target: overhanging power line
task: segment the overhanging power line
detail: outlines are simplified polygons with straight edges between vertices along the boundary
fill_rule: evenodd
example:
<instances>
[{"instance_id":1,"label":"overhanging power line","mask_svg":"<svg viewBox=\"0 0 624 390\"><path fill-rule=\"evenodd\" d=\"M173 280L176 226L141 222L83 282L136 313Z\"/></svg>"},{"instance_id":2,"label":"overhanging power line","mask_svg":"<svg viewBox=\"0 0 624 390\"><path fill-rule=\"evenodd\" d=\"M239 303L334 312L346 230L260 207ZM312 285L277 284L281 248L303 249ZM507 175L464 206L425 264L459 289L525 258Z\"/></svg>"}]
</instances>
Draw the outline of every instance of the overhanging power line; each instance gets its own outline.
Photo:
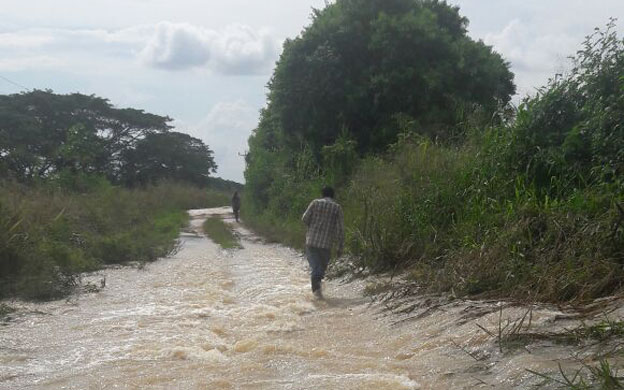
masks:
<instances>
[{"instance_id":1,"label":"overhanging power line","mask_svg":"<svg viewBox=\"0 0 624 390\"><path fill-rule=\"evenodd\" d=\"M11 80L1 75L0 74L0 79L1 79L10 84L17 87L27 91L31 89L27 87Z\"/></svg>"}]
</instances>

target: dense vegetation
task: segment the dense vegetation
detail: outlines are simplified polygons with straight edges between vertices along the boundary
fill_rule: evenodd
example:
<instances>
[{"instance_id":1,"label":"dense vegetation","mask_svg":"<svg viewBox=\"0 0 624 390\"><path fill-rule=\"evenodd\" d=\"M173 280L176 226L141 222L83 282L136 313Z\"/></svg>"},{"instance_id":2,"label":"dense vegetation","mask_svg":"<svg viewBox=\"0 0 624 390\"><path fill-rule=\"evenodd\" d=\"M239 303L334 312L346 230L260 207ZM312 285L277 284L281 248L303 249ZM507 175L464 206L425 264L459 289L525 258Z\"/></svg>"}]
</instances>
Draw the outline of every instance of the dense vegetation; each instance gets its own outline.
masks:
<instances>
[{"instance_id":1,"label":"dense vegetation","mask_svg":"<svg viewBox=\"0 0 624 390\"><path fill-rule=\"evenodd\" d=\"M300 241L303 232L300 224L291 224L284 230L281 225L298 220L311 197L316 196L323 181L345 188L360 158L369 155L380 155L404 133L423 134L437 141L452 144L461 144L472 121L490 120L491 112L505 106L515 89L507 63L489 47L468 37L466 33L467 20L461 17L457 8L435 0L341 0L313 13L313 22L295 40L288 40L269 85L268 104L261 114L260 123L249 140L248 166L246 172L246 222L259 227L267 234L274 232L291 244ZM283 235L282 231L294 233Z\"/></svg>"},{"instance_id":2,"label":"dense vegetation","mask_svg":"<svg viewBox=\"0 0 624 390\"><path fill-rule=\"evenodd\" d=\"M221 206L228 203L227 195L217 192L210 192L184 183L166 182L138 189L126 189L113 186L102 180L99 185L81 193L64 191L50 185L30 186L11 184L2 186L0 196L0 296L18 296L30 299L47 299L59 297L71 291L76 284L76 276L82 272L95 270L103 265L136 262L152 261L167 254L173 248L180 229L186 224L188 218L184 210L191 208Z\"/></svg>"},{"instance_id":3,"label":"dense vegetation","mask_svg":"<svg viewBox=\"0 0 624 390\"><path fill-rule=\"evenodd\" d=\"M271 83L268 104L251 139L246 178L245 221L281 241L300 246L305 235L299 217L324 183L334 184L345 211L349 251L365 265L377 271L403 269L425 289L463 294L492 295L553 301L587 300L620 290L624 276L624 129L624 42L615 35L613 23L590 36L573 60L574 66L566 75L556 76L534 96L526 98L516 111L505 105L514 91L511 76L504 61L488 47L465 36L466 20L444 2L421 0L368 1L340 0L314 15L312 25L293 41L287 42ZM360 41L347 48L339 45L355 28ZM471 65L463 83L458 63ZM293 67L293 58L307 66ZM375 45L382 37L388 43ZM449 57L448 52L466 57Z\"/></svg>"},{"instance_id":4,"label":"dense vegetation","mask_svg":"<svg viewBox=\"0 0 624 390\"><path fill-rule=\"evenodd\" d=\"M514 91L513 78L504 60L481 42L475 42L466 35L467 20L459 15L458 9L437 1L395 0L340 0L313 14L313 22L297 39L287 41L269 85L268 106L262 111L259 125L249 141L248 168L246 172L247 196L251 198L252 213L267 213L278 215L298 214L303 200L294 200L299 192L294 182L304 182L318 173L319 167L335 176L338 183L350 174L356 156L382 151L395 141L401 131L409 130L451 142L463 137L469 118L488 117L491 111L507 103Z\"/></svg>"},{"instance_id":5,"label":"dense vegetation","mask_svg":"<svg viewBox=\"0 0 624 390\"><path fill-rule=\"evenodd\" d=\"M171 119L132 109L118 109L102 98L78 94L58 95L48 91L36 91L0 97L0 297L17 296L29 299L49 299L62 296L72 291L81 272L94 270L106 264L150 261L166 254L173 248L180 229L187 221L186 209L229 205L229 190L240 187L235 183L208 176L217 169L211 151L202 141L181 133L173 132L168 124Z\"/></svg>"}]
</instances>

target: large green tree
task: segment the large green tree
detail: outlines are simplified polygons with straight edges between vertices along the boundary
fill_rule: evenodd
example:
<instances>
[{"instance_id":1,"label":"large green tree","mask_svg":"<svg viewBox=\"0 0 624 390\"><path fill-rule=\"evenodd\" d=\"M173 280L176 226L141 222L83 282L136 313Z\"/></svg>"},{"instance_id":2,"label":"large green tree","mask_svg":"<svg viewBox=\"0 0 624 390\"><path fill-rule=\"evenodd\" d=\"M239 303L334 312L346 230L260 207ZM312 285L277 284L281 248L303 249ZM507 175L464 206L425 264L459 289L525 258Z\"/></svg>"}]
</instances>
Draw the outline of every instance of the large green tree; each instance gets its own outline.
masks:
<instances>
[{"instance_id":1,"label":"large green tree","mask_svg":"<svg viewBox=\"0 0 624 390\"><path fill-rule=\"evenodd\" d=\"M409 121L414 130L436 137L447 137L466 115L477 109L490 112L507 103L515 90L508 64L488 46L467 36L467 19L461 16L458 8L436 0L338 0L325 8L314 12L312 24L297 38L286 41L283 52L269 85L269 110L277 115L279 128L286 136L285 140L293 145L308 143L316 152L324 145L331 144L346 128L356 140L360 152L379 151L395 140L399 128L398 121Z\"/></svg>"},{"instance_id":2,"label":"large green tree","mask_svg":"<svg viewBox=\"0 0 624 390\"><path fill-rule=\"evenodd\" d=\"M170 118L147 113L141 110L114 108L107 99L77 93L66 95L55 94L50 91L35 90L27 93L0 96L0 172L21 180L40 178L47 178L66 169L88 173L99 173L114 181L120 181L120 173L123 162L121 158L127 151L135 147L136 143L147 135L166 132L170 129Z\"/></svg>"},{"instance_id":3,"label":"large green tree","mask_svg":"<svg viewBox=\"0 0 624 390\"><path fill-rule=\"evenodd\" d=\"M474 40L467 35L468 20L461 16L458 8L437 0L338 0L321 10L314 10L311 24L297 38L287 40L270 82L267 107L262 111L259 125L250 138L246 174L246 190L260 213L267 208L272 199L281 199L293 183L306 181L321 170L326 173L340 166L341 172L329 172L335 180L344 180L355 156L383 152L396 141L399 133L409 131L444 140L453 140L462 135L467 119L482 118L491 119L494 112L508 103L515 90L513 76L506 61L483 42Z\"/></svg>"},{"instance_id":4,"label":"large green tree","mask_svg":"<svg viewBox=\"0 0 624 390\"><path fill-rule=\"evenodd\" d=\"M213 157L213 152L202 141L187 134L176 132L166 132L168 133L149 134L138 142L135 148L128 150L124 158L123 176L129 185L152 183L164 179L180 180L206 186L210 174L216 172L217 166Z\"/></svg>"}]
</instances>

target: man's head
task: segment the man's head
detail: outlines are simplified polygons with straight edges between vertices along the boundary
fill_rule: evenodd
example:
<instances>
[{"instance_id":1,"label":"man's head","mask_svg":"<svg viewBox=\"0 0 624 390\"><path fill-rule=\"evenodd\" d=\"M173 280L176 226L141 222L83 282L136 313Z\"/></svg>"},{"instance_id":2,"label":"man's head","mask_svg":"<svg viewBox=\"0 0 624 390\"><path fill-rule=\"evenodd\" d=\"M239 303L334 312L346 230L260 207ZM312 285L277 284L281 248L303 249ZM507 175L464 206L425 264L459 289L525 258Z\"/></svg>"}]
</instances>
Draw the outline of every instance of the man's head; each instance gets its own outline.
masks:
<instances>
[{"instance_id":1,"label":"man's head","mask_svg":"<svg viewBox=\"0 0 624 390\"><path fill-rule=\"evenodd\" d=\"M322 196L325 197L334 198L334 190L333 188L329 186L326 186L322 188Z\"/></svg>"}]
</instances>

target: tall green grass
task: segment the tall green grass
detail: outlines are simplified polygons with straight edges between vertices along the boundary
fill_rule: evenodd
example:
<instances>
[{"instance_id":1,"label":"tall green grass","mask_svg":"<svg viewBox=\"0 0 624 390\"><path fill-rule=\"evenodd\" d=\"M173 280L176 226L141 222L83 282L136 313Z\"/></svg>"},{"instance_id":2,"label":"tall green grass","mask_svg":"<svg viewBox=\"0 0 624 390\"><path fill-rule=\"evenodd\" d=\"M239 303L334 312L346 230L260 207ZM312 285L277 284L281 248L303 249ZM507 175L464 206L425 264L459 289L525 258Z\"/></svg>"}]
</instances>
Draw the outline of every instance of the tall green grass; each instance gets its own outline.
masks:
<instances>
[{"instance_id":1,"label":"tall green grass","mask_svg":"<svg viewBox=\"0 0 624 390\"><path fill-rule=\"evenodd\" d=\"M206 219L203 224L203 231L208 237L223 248L226 249L242 248L238 238L234 233L231 227L227 224L218 216L213 216Z\"/></svg>"},{"instance_id":2,"label":"tall green grass","mask_svg":"<svg viewBox=\"0 0 624 390\"><path fill-rule=\"evenodd\" d=\"M408 270L411 277L426 289L437 291L451 291L459 295L500 296L551 301L589 300L621 289L624 272L621 266L622 233L615 227L621 216L616 205L623 199L599 186L576 190L555 199L540 195L522 176L508 175L491 176L485 160L471 144L456 148L423 142L415 143L403 143L388 160L372 159L365 162L353 179L344 208L350 222L349 247L370 268L384 270L400 267Z\"/></svg>"},{"instance_id":3,"label":"tall green grass","mask_svg":"<svg viewBox=\"0 0 624 390\"><path fill-rule=\"evenodd\" d=\"M106 264L152 261L169 253L174 247L179 231L187 222L186 209L221 206L229 204L229 195L172 182L168 182L140 189L127 189L112 186L105 181L97 181L86 191L79 192L64 190L55 183L27 186L9 182L3 182L0 191L0 297L15 296L27 299L51 299L60 297L71 291L76 282L76 275L82 272L94 270Z\"/></svg>"},{"instance_id":4,"label":"tall green grass","mask_svg":"<svg viewBox=\"0 0 624 390\"><path fill-rule=\"evenodd\" d=\"M506 129L491 129L461 146L440 145L416 135L406 135L383 156L363 159L347 184L337 187L337 198L345 213L347 249L362 265L376 271L403 270L425 290L483 297L491 296L546 301L584 301L620 291L624 277L623 258L624 238L621 212L617 207L624 202L624 195L603 184L576 189L554 198L542 193L522 173L515 173L497 166L507 138ZM269 207L258 212L249 204L244 210L245 222L262 234L280 242L299 248L304 246L305 228L299 219L309 201L319 196L323 182L332 183L330 178L319 175L315 179L285 184Z\"/></svg>"},{"instance_id":5,"label":"tall green grass","mask_svg":"<svg viewBox=\"0 0 624 390\"><path fill-rule=\"evenodd\" d=\"M585 301L622 291L624 284L624 114L624 40L618 38L612 21L605 31L596 31L583 45L569 74L554 78L534 96L524 100L515 114L495 113L491 124L475 126L467 120L465 139L461 144L439 143L414 133L414 129L401 129L398 141L383 154L354 157L354 144L346 136L334 145L326 146L321 156L312 156L305 144L296 156L281 148L261 148L253 154L246 176L245 222L276 239L298 247L303 245L304 227L299 218L310 200L318 197L323 184L334 184L345 214L348 250L365 266L377 271L403 270L425 290L475 296L490 296L558 302ZM270 140L251 139L269 144Z\"/></svg>"}]
</instances>

